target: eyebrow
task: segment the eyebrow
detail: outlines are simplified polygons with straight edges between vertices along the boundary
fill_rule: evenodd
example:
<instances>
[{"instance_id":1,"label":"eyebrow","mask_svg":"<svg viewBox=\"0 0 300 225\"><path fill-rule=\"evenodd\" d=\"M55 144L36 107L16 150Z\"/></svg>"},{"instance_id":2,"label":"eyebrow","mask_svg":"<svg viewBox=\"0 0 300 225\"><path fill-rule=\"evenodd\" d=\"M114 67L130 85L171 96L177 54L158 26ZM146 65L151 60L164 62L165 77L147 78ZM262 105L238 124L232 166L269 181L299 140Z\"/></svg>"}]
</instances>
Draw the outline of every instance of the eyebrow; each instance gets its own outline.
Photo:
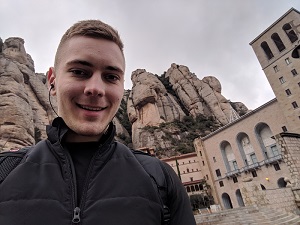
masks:
<instances>
[{"instance_id":1,"label":"eyebrow","mask_svg":"<svg viewBox=\"0 0 300 225\"><path fill-rule=\"evenodd\" d=\"M92 64L87 61L83 60L76 59L68 62L67 61L67 65L78 64L80 64L84 66L93 67L93 64ZM105 67L105 69L113 71L118 71L116 72L124 73L124 71L118 67L114 66L109 66Z\"/></svg>"}]
</instances>

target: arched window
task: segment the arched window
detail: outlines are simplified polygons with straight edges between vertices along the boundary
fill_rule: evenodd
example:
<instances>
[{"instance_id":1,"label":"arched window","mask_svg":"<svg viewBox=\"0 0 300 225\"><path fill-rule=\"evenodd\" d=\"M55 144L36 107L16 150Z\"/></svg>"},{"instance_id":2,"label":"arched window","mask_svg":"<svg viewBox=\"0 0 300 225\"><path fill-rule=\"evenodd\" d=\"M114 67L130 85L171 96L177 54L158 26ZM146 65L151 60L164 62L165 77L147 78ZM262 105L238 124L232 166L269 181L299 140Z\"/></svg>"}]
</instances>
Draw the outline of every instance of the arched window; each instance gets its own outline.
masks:
<instances>
[{"instance_id":1,"label":"arched window","mask_svg":"<svg viewBox=\"0 0 300 225\"><path fill-rule=\"evenodd\" d=\"M241 206L245 206L241 193L240 189L237 189L236 191L236 195L237 201L239 205L239 206L243 207Z\"/></svg>"},{"instance_id":2,"label":"arched window","mask_svg":"<svg viewBox=\"0 0 300 225\"><path fill-rule=\"evenodd\" d=\"M234 153L233 152L232 148L229 142L227 141L223 141L220 146L221 150L221 151L225 165L226 168L228 172L236 170L235 169L234 161L235 162L236 162Z\"/></svg>"},{"instance_id":3,"label":"arched window","mask_svg":"<svg viewBox=\"0 0 300 225\"><path fill-rule=\"evenodd\" d=\"M286 48L281 39L277 33L273 33L271 36L272 39L280 52L284 50Z\"/></svg>"},{"instance_id":4,"label":"arched window","mask_svg":"<svg viewBox=\"0 0 300 225\"><path fill-rule=\"evenodd\" d=\"M227 193L223 193L222 195L222 199L223 203L225 209L229 209L233 208L232 203L230 197Z\"/></svg>"},{"instance_id":5,"label":"arched window","mask_svg":"<svg viewBox=\"0 0 300 225\"><path fill-rule=\"evenodd\" d=\"M253 154L255 155L254 149L250 141L249 136L245 133L242 132L237 135L237 142L239 150L243 160L245 166L246 166L250 165L254 163L253 160Z\"/></svg>"},{"instance_id":6,"label":"arched window","mask_svg":"<svg viewBox=\"0 0 300 225\"><path fill-rule=\"evenodd\" d=\"M190 190L190 186L187 186L187 192L188 192L192 191Z\"/></svg>"},{"instance_id":7,"label":"arched window","mask_svg":"<svg viewBox=\"0 0 300 225\"><path fill-rule=\"evenodd\" d=\"M268 59L270 59L274 57L274 56L266 41L265 41L261 43L261 46L265 53Z\"/></svg>"},{"instance_id":8,"label":"arched window","mask_svg":"<svg viewBox=\"0 0 300 225\"><path fill-rule=\"evenodd\" d=\"M293 43L298 40L298 38L295 32L292 28L290 24L288 23L286 23L282 28L287 35L291 42Z\"/></svg>"},{"instance_id":9,"label":"arched window","mask_svg":"<svg viewBox=\"0 0 300 225\"><path fill-rule=\"evenodd\" d=\"M200 186L196 185L195 186L196 191L199 191L199 187Z\"/></svg>"},{"instance_id":10,"label":"arched window","mask_svg":"<svg viewBox=\"0 0 300 225\"><path fill-rule=\"evenodd\" d=\"M276 156L281 154L280 150L276 144L276 142L274 138L272 138L273 136L273 134L270 128L267 124L263 123L259 123L255 128L255 132L259 142L264 155L265 159L268 159Z\"/></svg>"}]
</instances>

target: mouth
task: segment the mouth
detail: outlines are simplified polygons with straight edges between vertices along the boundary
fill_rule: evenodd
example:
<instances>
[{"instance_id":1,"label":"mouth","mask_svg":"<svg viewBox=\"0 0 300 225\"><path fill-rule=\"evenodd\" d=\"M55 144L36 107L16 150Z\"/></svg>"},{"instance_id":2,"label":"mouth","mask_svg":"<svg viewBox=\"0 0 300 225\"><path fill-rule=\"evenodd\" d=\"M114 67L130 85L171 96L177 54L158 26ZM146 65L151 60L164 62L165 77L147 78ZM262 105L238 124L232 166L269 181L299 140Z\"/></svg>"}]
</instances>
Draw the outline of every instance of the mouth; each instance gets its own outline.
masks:
<instances>
[{"instance_id":1,"label":"mouth","mask_svg":"<svg viewBox=\"0 0 300 225\"><path fill-rule=\"evenodd\" d=\"M89 106L78 104L77 105L78 107L85 110L92 111L101 111L107 108L108 107L101 108L103 107L97 107Z\"/></svg>"}]
</instances>

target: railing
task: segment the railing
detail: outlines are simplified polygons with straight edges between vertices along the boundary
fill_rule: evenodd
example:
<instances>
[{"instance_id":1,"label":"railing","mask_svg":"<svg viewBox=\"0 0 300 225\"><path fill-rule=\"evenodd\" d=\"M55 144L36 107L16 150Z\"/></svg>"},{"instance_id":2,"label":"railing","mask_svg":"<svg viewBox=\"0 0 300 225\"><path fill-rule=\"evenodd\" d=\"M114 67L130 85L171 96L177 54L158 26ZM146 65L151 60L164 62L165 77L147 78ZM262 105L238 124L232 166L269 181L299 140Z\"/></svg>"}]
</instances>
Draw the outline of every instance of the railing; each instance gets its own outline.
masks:
<instances>
[{"instance_id":1,"label":"railing","mask_svg":"<svg viewBox=\"0 0 300 225\"><path fill-rule=\"evenodd\" d=\"M225 176L228 177L241 173L240 169L235 169L235 170L225 173Z\"/></svg>"},{"instance_id":2,"label":"railing","mask_svg":"<svg viewBox=\"0 0 300 225\"><path fill-rule=\"evenodd\" d=\"M230 177L241 173L244 172L246 172L250 170L253 170L260 167L264 165L270 164L277 161L283 160L283 158L281 154L280 154L273 157L263 160L264 161L254 163L241 168L242 169L236 169L232 171L225 173L226 178L227 177ZM219 176L216 178L220 179L223 178Z\"/></svg>"},{"instance_id":3,"label":"railing","mask_svg":"<svg viewBox=\"0 0 300 225\"><path fill-rule=\"evenodd\" d=\"M267 159L263 161L265 164L271 164L273 162L282 160L283 158L281 154L280 154L278 155L277 155L273 157Z\"/></svg>"}]
</instances>

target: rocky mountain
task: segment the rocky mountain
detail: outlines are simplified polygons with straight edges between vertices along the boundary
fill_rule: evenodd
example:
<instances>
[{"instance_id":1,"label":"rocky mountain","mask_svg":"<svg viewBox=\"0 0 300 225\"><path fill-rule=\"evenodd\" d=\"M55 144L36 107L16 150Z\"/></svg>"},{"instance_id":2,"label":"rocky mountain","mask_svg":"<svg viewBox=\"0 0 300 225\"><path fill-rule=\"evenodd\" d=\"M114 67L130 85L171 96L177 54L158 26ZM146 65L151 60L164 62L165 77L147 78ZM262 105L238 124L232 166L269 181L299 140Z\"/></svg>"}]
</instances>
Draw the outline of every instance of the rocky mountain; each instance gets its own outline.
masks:
<instances>
[{"instance_id":1,"label":"rocky mountain","mask_svg":"<svg viewBox=\"0 0 300 225\"><path fill-rule=\"evenodd\" d=\"M205 135L230 122L234 111L241 116L249 111L243 103L234 103L227 100L221 93L221 85L217 78L211 76L205 77L201 80L185 66L172 64L170 68L160 76L150 73L143 69L138 69L132 73L132 90L125 90L120 109L114 119L117 129L117 139L134 148L142 148L146 147L155 149L159 157L169 156L194 151L192 144L194 138ZM7 150L33 144L46 137L45 125L50 123L56 116L49 103L49 98L45 75L35 73L33 60L25 51L23 39L15 37L6 39L4 44L0 38L0 110L1 114L0 123L0 149ZM53 106L56 111L55 98L50 97Z\"/></svg>"},{"instance_id":2,"label":"rocky mountain","mask_svg":"<svg viewBox=\"0 0 300 225\"><path fill-rule=\"evenodd\" d=\"M189 71L188 67L173 63L169 69L161 76L155 75L142 69L139 69L133 72L131 77L133 85L127 104L127 111L129 119L132 125L132 142L134 148L141 148L146 146L155 149L158 155L162 157L174 155L180 153L187 153L193 151L192 141L197 137L205 135L227 124L231 121L233 114L242 115L249 111L243 103L234 103L227 100L221 93L221 85L217 78L212 76L204 77L201 81L196 75Z\"/></svg>"}]
</instances>

